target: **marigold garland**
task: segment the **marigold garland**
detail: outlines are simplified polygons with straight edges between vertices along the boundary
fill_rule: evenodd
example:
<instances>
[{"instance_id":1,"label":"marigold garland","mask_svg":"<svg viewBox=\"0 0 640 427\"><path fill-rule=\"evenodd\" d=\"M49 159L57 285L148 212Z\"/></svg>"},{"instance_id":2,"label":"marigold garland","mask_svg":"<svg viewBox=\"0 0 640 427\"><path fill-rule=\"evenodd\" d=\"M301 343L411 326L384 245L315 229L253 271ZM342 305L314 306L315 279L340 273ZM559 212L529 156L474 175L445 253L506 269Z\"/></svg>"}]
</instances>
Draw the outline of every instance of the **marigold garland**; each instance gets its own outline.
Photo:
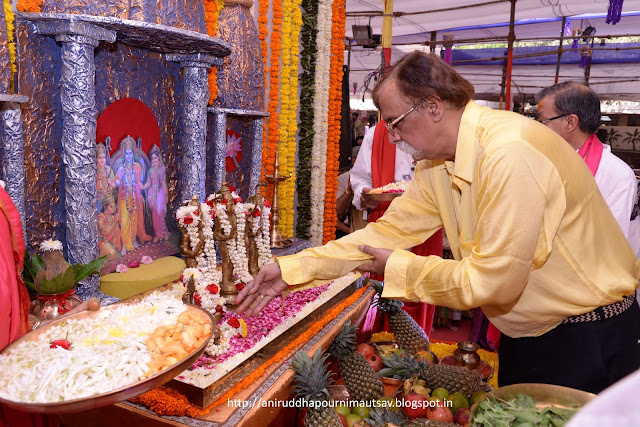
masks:
<instances>
[{"instance_id":1,"label":"marigold garland","mask_svg":"<svg viewBox=\"0 0 640 427\"><path fill-rule=\"evenodd\" d=\"M224 6L224 0L204 0L204 7L207 34L212 37L216 36L220 12ZM218 66L214 66L209 69L208 75L209 93L210 91L208 104L212 105L217 98L218 91L217 76Z\"/></svg>"},{"instance_id":2,"label":"marigold garland","mask_svg":"<svg viewBox=\"0 0 640 427\"><path fill-rule=\"evenodd\" d=\"M131 399L133 403L144 405L159 415L186 416L192 417L206 415L215 407L225 402L239 392L256 382L272 364L277 363L286 357L300 346L308 342L311 337L316 334L343 311L358 300L369 287L361 287L350 296L330 310L304 332L241 381L234 386L205 409L196 408L189 403L186 397L174 390L163 386Z\"/></svg>"},{"instance_id":3,"label":"marigold garland","mask_svg":"<svg viewBox=\"0 0 640 427\"><path fill-rule=\"evenodd\" d=\"M314 82L316 63L316 42L318 7L318 0L302 0L301 6L304 11L303 25L301 29L301 51L300 55L301 71L299 77L300 92L305 95L300 97L299 120L301 124L298 135L298 165L296 181L297 197L297 211L296 236L303 239L310 239L311 209L311 167L314 132L313 127L307 124L313 123L314 116L313 111L313 101L315 94Z\"/></svg>"},{"instance_id":4,"label":"marigold garland","mask_svg":"<svg viewBox=\"0 0 640 427\"><path fill-rule=\"evenodd\" d=\"M41 13L41 9L43 0L19 0L16 7L18 11L25 12Z\"/></svg>"},{"instance_id":5,"label":"marigold garland","mask_svg":"<svg viewBox=\"0 0 640 427\"><path fill-rule=\"evenodd\" d=\"M298 72L299 36L302 23L300 7L300 0L283 0L282 59L280 109L280 141L279 145L280 163L280 173L285 176L291 176L291 178L281 183L279 187L279 196L281 196L281 206L280 229L283 235L289 236L293 235L295 183L296 144L298 96L298 82L297 78Z\"/></svg>"},{"instance_id":6,"label":"marigold garland","mask_svg":"<svg viewBox=\"0 0 640 427\"><path fill-rule=\"evenodd\" d=\"M324 201L324 217L323 244L335 238L335 227L337 219L336 209L337 189L337 182L339 163L339 150L342 102L342 82L343 74L345 25L346 19L346 9L345 0L334 0L332 7L332 25L330 86L329 109L329 127L330 131L327 138L326 173L325 172L326 187Z\"/></svg>"},{"instance_id":7,"label":"marigold garland","mask_svg":"<svg viewBox=\"0 0 640 427\"><path fill-rule=\"evenodd\" d=\"M11 0L4 0L3 5L4 8L7 33L8 48L10 57L10 69L11 73L10 82L10 87L9 89L12 94L14 91L14 77L16 70L16 48L14 38L15 23L15 19L13 11L11 4Z\"/></svg>"},{"instance_id":8,"label":"marigold garland","mask_svg":"<svg viewBox=\"0 0 640 427\"><path fill-rule=\"evenodd\" d=\"M264 78L265 95L269 75L267 66L268 50L267 37L269 33L267 25L268 25L268 20L267 16L269 9L269 0L259 0L258 35L260 42L264 72L263 74ZM267 151L268 137L266 126L263 126L263 137L262 141L263 147L263 164L265 164L264 156ZM265 170L264 166L261 170L261 178L262 182L265 182ZM268 189L264 187L261 187L261 193L263 197L266 197Z\"/></svg>"},{"instance_id":9,"label":"marigold garland","mask_svg":"<svg viewBox=\"0 0 640 427\"><path fill-rule=\"evenodd\" d=\"M274 169L275 156L278 149L279 131L279 116L278 112L280 93L280 63L281 41L281 34L283 14L282 7L282 0L273 0L273 15L270 45L271 56L270 57L269 86L269 94L267 136L263 143L263 164L262 173L263 178L267 175L273 175ZM270 185L266 192L268 198L272 201L273 193L273 189Z\"/></svg>"}]
</instances>

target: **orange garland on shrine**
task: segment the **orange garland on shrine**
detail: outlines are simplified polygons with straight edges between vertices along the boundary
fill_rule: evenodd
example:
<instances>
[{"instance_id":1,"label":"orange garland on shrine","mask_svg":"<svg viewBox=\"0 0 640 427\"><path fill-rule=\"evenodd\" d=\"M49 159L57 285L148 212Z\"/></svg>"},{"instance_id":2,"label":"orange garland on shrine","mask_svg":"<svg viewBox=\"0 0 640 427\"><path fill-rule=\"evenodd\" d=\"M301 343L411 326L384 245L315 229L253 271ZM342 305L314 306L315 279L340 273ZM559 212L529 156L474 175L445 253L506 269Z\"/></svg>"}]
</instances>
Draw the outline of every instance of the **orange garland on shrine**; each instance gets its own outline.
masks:
<instances>
[{"instance_id":1,"label":"orange garland on shrine","mask_svg":"<svg viewBox=\"0 0 640 427\"><path fill-rule=\"evenodd\" d=\"M267 15L269 10L269 0L259 0L258 35L260 42L264 72L264 83L265 93L266 93L268 69L267 63L268 53L267 37L269 32L268 29L268 19ZM267 129L263 125L263 153L268 153L267 136ZM266 186L261 188L262 197L266 197L268 190ZM261 167L262 173L261 180L265 183L265 169ZM263 164L266 163L263 157Z\"/></svg>"},{"instance_id":2,"label":"orange garland on shrine","mask_svg":"<svg viewBox=\"0 0 640 427\"><path fill-rule=\"evenodd\" d=\"M44 0L19 0L16 7L18 11L25 12L41 13L41 7Z\"/></svg>"},{"instance_id":3,"label":"orange garland on shrine","mask_svg":"<svg viewBox=\"0 0 640 427\"><path fill-rule=\"evenodd\" d=\"M369 287L365 286L356 291L350 296L330 310L304 332L241 381L234 386L205 409L199 409L189 403L186 397L174 390L163 386L131 399L133 403L144 405L159 415L186 416L192 417L205 415L215 407L225 402L236 394L253 384L264 374L267 368L283 359L300 346L306 343L340 313L359 299Z\"/></svg>"},{"instance_id":4,"label":"orange garland on shrine","mask_svg":"<svg viewBox=\"0 0 640 427\"><path fill-rule=\"evenodd\" d=\"M216 36L219 15L224 5L224 0L205 0L204 3L205 20L206 24L207 34L212 37ZM214 66L209 69L208 75L209 93L210 91L208 104L212 105L217 98L218 91L217 76L218 66Z\"/></svg>"},{"instance_id":5,"label":"orange garland on shrine","mask_svg":"<svg viewBox=\"0 0 640 427\"><path fill-rule=\"evenodd\" d=\"M335 229L337 218L336 212L337 184L339 161L339 150L342 102L342 82L343 74L345 25L346 17L346 9L345 0L334 0L332 7L332 25L331 58L329 100L329 118L328 123L329 133L327 137L326 173L325 178L326 186L324 204L323 244L335 239Z\"/></svg>"},{"instance_id":6,"label":"orange garland on shrine","mask_svg":"<svg viewBox=\"0 0 640 427\"><path fill-rule=\"evenodd\" d=\"M269 92L267 136L263 141L262 176L262 181L266 180L265 175L273 175L274 171L275 154L278 147L279 137L279 116L278 111L280 96L280 81L279 77L280 69L281 36L281 29L283 17L282 0L273 0L273 14L271 40L270 46L271 54L271 65L269 75ZM268 186L266 193L266 197L272 200L273 194L273 188Z\"/></svg>"}]
</instances>

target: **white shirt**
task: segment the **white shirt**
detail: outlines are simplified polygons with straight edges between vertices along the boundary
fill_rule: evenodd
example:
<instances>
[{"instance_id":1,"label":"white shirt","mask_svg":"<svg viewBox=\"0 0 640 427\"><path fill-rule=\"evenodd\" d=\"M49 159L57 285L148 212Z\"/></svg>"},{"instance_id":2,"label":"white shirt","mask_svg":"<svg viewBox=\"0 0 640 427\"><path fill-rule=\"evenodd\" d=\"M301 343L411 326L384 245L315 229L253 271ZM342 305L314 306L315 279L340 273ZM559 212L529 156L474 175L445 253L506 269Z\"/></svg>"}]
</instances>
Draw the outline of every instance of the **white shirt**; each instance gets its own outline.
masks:
<instances>
[{"instance_id":1,"label":"white shirt","mask_svg":"<svg viewBox=\"0 0 640 427\"><path fill-rule=\"evenodd\" d=\"M637 182L633 170L622 160L613 154L609 145L604 144L601 160L594 178L599 189L625 236L629 240L630 219L636 198L637 186ZM630 241L631 246L635 248L640 245Z\"/></svg>"},{"instance_id":2,"label":"white shirt","mask_svg":"<svg viewBox=\"0 0 640 427\"><path fill-rule=\"evenodd\" d=\"M350 178L352 189L354 193L353 204L358 210L366 210L366 206L361 206L360 198L364 187L373 188L371 170L372 147L375 130L375 126L369 129L365 134L355 163L352 169ZM394 178L396 182L400 181L407 176L410 176L414 162L412 156L400 150L396 146L395 169Z\"/></svg>"}]
</instances>

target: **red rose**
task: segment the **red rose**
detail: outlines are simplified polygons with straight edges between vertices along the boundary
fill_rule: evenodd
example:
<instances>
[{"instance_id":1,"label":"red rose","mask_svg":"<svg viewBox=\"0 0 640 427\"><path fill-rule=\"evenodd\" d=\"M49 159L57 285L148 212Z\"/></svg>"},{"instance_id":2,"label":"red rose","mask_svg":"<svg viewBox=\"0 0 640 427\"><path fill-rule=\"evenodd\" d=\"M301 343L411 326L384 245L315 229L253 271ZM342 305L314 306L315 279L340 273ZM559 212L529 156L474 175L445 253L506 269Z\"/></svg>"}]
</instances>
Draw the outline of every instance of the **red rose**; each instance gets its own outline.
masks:
<instances>
[{"instance_id":1,"label":"red rose","mask_svg":"<svg viewBox=\"0 0 640 427\"><path fill-rule=\"evenodd\" d=\"M183 223L187 225L191 224L193 222L193 218L190 216L185 216L183 220Z\"/></svg>"},{"instance_id":2,"label":"red rose","mask_svg":"<svg viewBox=\"0 0 640 427\"><path fill-rule=\"evenodd\" d=\"M207 291L208 291L213 294L217 294L219 291L219 290L218 286L214 284L211 284L206 287Z\"/></svg>"},{"instance_id":3,"label":"red rose","mask_svg":"<svg viewBox=\"0 0 640 427\"><path fill-rule=\"evenodd\" d=\"M227 200L228 199L224 198L221 200L221 204L227 204Z\"/></svg>"},{"instance_id":4,"label":"red rose","mask_svg":"<svg viewBox=\"0 0 640 427\"><path fill-rule=\"evenodd\" d=\"M215 209L214 211L213 208L210 212L210 215L212 219L215 219L216 215Z\"/></svg>"},{"instance_id":5,"label":"red rose","mask_svg":"<svg viewBox=\"0 0 640 427\"><path fill-rule=\"evenodd\" d=\"M199 216L200 214L198 209L197 208L194 212L194 215Z\"/></svg>"},{"instance_id":6,"label":"red rose","mask_svg":"<svg viewBox=\"0 0 640 427\"><path fill-rule=\"evenodd\" d=\"M63 349L68 350L70 349L71 343L65 339L61 339L59 340L55 340L51 343L50 348L62 347Z\"/></svg>"},{"instance_id":7,"label":"red rose","mask_svg":"<svg viewBox=\"0 0 640 427\"><path fill-rule=\"evenodd\" d=\"M255 218L260 217L261 213L259 209L255 209L253 212L253 217Z\"/></svg>"},{"instance_id":8,"label":"red rose","mask_svg":"<svg viewBox=\"0 0 640 427\"><path fill-rule=\"evenodd\" d=\"M223 311L223 310L222 306L218 305L217 307L216 305L215 311L219 313L222 313Z\"/></svg>"},{"instance_id":9,"label":"red rose","mask_svg":"<svg viewBox=\"0 0 640 427\"><path fill-rule=\"evenodd\" d=\"M233 317L229 319L228 324L234 328L236 328L240 327L240 323L237 318Z\"/></svg>"},{"instance_id":10,"label":"red rose","mask_svg":"<svg viewBox=\"0 0 640 427\"><path fill-rule=\"evenodd\" d=\"M263 204L265 208L266 207L269 208L270 206L271 208L271 206L268 200L265 200Z\"/></svg>"},{"instance_id":11,"label":"red rose","mask_svg":"<svg viewBox=\"0 0 640 427\"><path fill-rule=\"evenodd\" d=\"M209 207L213 209L215 205L215 201L214 199L210 199L206 201L206 203Z\"/></svg>"},{"instance_id":12,"label":"red rose","mask_svg":"<svg viewBox=\"0 0 640 427\"><path fill-rule=\"evenodd\" d=\"M180 279L181 282L184 282L184 276L185 275L181 274Z\"/></svg>"},{"instance_id":13,"label":"red rose","mask_svg":"<svg viewBox=\"0 0 640 427\"><path fill-rule=\"evenodd\" d=\"M233 200L237 203L241 203L242 201L243 200L239 197L237 198L236 198Z\"/></svg>"},{"instance_id":14,"label":"red rose","mask_svg":"<svg viewBox=\"0 0 640 427\"><path fill-rule=\"evenodd\" d=\"M236 187L234 186L228 186L228 187L230 191L231 192L232 192L236 191Z\"/></svg>"},{"instance_id":15,"label":"red rose","mask_svg":"<svg viewBox=\"0 0 640 427\"><path fill-rule=\"evenodd\" d=\"M243 290L245 286L245 284L243 283L236 283L235 286L238 291L239 292Z\"/></svg>"},{"instance_id":16,"label":"red rose","mask_svg":"<svg viewBox=\"0 0 640 427\"><path fill-rule=\"evenodd\" d=\"M193 298L194 296L194 301L197 306L200 306L201 304L201 299L200 295L196 292L195 291Z\"/></svg>"},{"instance_id":17,"label":"red rose","mask_svg":"<svg viewBox=\"0 0 640 427\"><path fill-rule=\"evenodd\" d=\"M131 268L138 268L140 266L140 262L136 261L131 261L128 263L128 267Z\"/></svg>"}]
</instances>

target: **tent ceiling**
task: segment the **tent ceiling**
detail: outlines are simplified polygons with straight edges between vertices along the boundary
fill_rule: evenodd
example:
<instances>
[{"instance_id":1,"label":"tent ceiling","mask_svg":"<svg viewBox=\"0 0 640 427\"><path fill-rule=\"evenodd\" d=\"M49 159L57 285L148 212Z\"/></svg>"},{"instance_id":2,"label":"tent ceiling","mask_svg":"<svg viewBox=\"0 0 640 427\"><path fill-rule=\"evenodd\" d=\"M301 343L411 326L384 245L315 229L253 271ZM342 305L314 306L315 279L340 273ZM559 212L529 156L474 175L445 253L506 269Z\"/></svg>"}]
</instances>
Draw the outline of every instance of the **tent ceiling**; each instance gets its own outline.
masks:
<instances>
[{"instance_id":1,"label":"tent ceiling","mask_svg":"<svg viewBox=\"0 0 640 427\"><path fill-rule=\"evenodd\" d=\"M511 4L509 0L480 1L458 0L434 0L427 2L416 0L394 0L392 62L408 52L418 49L430 51L424 43L430 40L432 31L437 31L436 39L441 42L444 32L454 34L454 40L500 37L506 38L495 42L505 42L509 31L508 23ZM604 23L609 0L517 0L515 33L518 40L548 37L556 38L560 35L562 16L568 16L571 28L585 28L593 25L596 29L596 40L603 36L630 35L640 35L640 11L640 0L624 0L622 19L616 26ZM640 101L640 64L592 64L589 83L603 99L619 99ZM555 65L533 65L529 66L514 66L512 74L512 93L516 101L525 94L533 95L543 87L553 84L555 76ZM475 66L454 64L455 68L476 87L476 91L482 99L498 99L501 91L502 65ZM357 84L357 96L362 97L363 85L369 74L381 65L381 49L364 49L354 45L350 55L345 51L345 62L351 64L350 85L353 94L353 83ZM382 27L382 2L377 0L347 0L346 37L351 37L353 24L365 25L370 23L374 34L380 34ZM559 81L572 80L583 80L584 70L576 65L564 64L560 67ZM369 89L376 83L371 81Z\"/></svg>"}]
</instances>

